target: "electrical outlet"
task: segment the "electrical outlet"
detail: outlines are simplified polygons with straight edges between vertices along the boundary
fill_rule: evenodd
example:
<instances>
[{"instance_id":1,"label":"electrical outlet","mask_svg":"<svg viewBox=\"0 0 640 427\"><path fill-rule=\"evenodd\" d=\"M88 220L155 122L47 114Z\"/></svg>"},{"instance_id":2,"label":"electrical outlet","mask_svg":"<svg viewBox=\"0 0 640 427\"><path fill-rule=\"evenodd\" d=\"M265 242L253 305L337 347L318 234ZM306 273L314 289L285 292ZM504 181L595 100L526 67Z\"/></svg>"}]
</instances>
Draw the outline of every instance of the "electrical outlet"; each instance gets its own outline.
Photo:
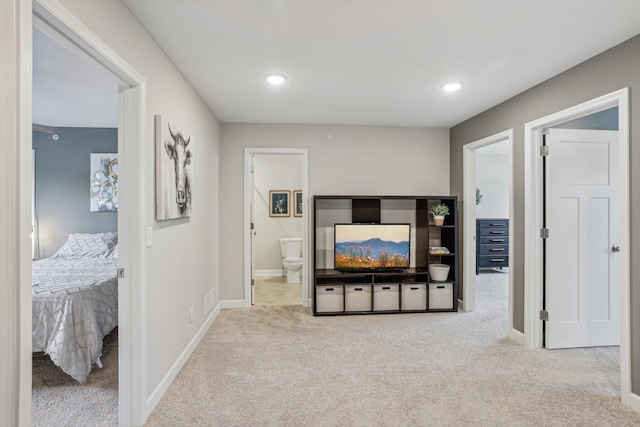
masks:
<instances>
[{"instance_id":1,"label":"electrical outlet","mask_svg":"<svg viewBox=\"0 0 640 427\"><path fill-rule=\"evenodd\" d=\"M192 323L194 319L194 307L190 307L189 312L189 317L190 323Z\"/></svg>"}]
</instances>

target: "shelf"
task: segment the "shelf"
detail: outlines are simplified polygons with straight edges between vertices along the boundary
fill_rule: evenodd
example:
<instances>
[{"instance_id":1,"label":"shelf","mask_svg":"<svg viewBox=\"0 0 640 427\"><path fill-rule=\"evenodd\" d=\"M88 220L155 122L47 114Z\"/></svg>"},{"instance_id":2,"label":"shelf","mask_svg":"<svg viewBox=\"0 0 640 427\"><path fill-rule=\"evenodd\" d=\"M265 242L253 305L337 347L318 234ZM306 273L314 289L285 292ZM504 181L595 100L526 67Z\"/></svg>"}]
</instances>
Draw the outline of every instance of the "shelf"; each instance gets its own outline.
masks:
<instances>
[{"instance_id":1,"label":"shelf","mask_svg":"<svg viewBox=\"0 0 640 427\"><path fill-rule=\"evenodd\" d=\"M457 221L457 198L453 196L322 196L314 196L314 228L313 235L314 257L314 315L387 314L410 312L424 312L457 311L458 298L458 278L457 255L458 236ZM334 230L335 223L355 223L411 223L411 268L401 271L387 271L367 270L348 272L333 270ZM371 310L347 310L347 290L359 285L370 287L365 292L371 291ZM431 281L428 272L429 264L441 263L451 265L448 281L440 282ZM437 226L433 223L429 211L430 207L438 203L446 204L450 211L443 225ZM398 289L395 293L389 290L385 296L388 305L376 310L374 291L381 286ZM317 304L318 290L325 291L332 288L324 298L323 307L319 310ZM428 248L438 246L447 247L450 253L430 253ZM362 295L358 295L359 303L363 303ZM327 305L326 300L335 306ZM440 285L446 285L443 291Z\"/></svg>"}]
</instances>

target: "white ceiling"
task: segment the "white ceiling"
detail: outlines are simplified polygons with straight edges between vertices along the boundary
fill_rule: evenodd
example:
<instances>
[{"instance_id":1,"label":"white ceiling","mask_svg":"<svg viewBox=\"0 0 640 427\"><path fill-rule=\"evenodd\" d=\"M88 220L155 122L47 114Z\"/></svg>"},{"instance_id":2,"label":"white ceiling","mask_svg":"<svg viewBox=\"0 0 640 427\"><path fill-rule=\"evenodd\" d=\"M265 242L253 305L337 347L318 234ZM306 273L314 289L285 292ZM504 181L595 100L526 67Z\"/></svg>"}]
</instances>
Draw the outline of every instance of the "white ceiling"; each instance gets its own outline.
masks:
<instances>
[{"instance_id":1,"label":"white ceiling","mask_svg":"<svg viewBox=\"0 0 640 427\"><path fill-rule=\"evenodd\" d=\"M640 33L640 1L632 0L481 0L200 0L187 2L176 0L123 0L203 98L222 122L331 124L437 127L448 128L489 108ZM264 76L272 71L288 75L288 82L273 88L265 83ZM439 87L449 80L462 80L465 86L457 93L444 93Z\"/></svg>"},{"instance_id":2,"label":"white ceiling","mask_svg":"<svg viewBox=\"0 0 640 427\"><path fill-rule=\"evenodd\" d=\"M55 127L81 127L116 128L118 120L118 80L108 71L69 44L64 47L44 32L34 27L33 38L34 53L33 58L33 123Z\"/></svg>"}]
</instances>

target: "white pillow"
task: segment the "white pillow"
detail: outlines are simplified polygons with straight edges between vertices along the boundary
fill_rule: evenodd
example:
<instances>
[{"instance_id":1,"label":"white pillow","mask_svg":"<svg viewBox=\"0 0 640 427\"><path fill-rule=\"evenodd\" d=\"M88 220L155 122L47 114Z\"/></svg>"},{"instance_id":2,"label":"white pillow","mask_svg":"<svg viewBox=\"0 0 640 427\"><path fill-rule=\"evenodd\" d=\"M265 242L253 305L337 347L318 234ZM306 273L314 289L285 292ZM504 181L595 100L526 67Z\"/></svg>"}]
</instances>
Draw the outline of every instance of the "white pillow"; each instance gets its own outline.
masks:
<instances>
[{"instance_id":1,"label":"white pillow","mask_svg":"<svg viewBox=\"0 0 640 427\"><path fill-rule=\"evenodd\" d=\"M110 258L118 258L118 246L117 242L110 251L107 257Z\"/></svg>"},{"instance_id":2,"label":"white pillow","mask_svg":"<svg viewBox=\"0 0 640 427\"><path fill-rule=\"evenodd\" d=\"M69 235L67 240L63 246L51 258L103 258L109 255L111 248L117 244L117 233L111 232L106 233L100 233L88 234L74 233Z\"/></svg>"}]
</instances>

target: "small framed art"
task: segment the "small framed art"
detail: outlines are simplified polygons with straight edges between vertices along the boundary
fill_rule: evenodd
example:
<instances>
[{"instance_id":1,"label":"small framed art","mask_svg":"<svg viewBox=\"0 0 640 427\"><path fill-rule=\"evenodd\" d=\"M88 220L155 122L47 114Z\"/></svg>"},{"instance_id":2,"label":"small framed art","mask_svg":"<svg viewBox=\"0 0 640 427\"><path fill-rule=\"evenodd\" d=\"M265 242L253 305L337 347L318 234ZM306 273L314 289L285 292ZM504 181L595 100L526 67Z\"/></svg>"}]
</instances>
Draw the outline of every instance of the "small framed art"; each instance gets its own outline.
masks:
<instances>
[{"instance_id":1,"label":"small framed art","mask_svg":"<svg viewBox=\"0 0 640 427\"><path fill-rule=\"evenodd\" d=\"M294 214L295 217L301 217L302 215L303 209L303 205L302 190L294 190L292 194L293 194Z\"/></svg>"},{"instance_id":2,"label":"small framed art","mask_svg":"<svg viewBox=\"0 0 640 427\"><path fill-rule=\"evenodd\" d=\"M270 190L269 193L269 213L270 217L286 217L290 216L289 203L290 194L290 190Z\"/></svg>"}]
</instances>

